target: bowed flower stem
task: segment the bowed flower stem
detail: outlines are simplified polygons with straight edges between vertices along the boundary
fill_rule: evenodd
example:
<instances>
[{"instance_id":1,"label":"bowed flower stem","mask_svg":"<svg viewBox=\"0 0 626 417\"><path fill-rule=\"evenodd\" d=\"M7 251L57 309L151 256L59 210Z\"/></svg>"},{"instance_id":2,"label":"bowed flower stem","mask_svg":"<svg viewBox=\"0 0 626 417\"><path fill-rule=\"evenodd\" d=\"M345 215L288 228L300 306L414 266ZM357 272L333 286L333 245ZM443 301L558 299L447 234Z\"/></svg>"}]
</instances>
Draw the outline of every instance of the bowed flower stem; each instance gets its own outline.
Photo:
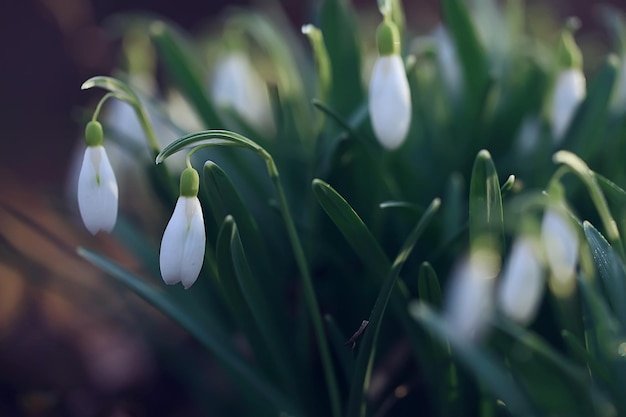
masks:
<instances>
[{"instance_id":1,"label":"bowed flower stem","mask_svg":"<svg viewBox=\"0 0 626 417\"><path fill-rule=\"evenodd\" d=\"M199 188L199 175L195 169L189 165L181 174L180 183L180 195L177 201L171 218L167 225L163 235L160 251L160 268L162 277L165 283L169 285L181 282L184 288L188 289L197 279L202 267L204 258L206 241L204 220L201 205L197 197Z\"/></svg>"}]
</instances>

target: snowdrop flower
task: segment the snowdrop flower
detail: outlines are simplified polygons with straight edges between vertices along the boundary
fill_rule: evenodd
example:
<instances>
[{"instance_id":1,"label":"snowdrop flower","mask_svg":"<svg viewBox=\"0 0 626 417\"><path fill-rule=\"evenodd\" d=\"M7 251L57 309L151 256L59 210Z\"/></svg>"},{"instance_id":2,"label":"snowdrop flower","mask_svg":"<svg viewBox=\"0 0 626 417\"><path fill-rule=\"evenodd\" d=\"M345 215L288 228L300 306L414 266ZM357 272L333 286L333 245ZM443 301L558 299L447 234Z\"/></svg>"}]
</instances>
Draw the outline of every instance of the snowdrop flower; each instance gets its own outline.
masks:
<instances>
[{"instance_id":1,"label":"snowdrop flower","mask_svg":"<svg viewBox=\"0 0 626 417\"><path fill-rule=\"evenodd\" d=\"M444 25L438 25L432 34L437 50L436 56L438 67L441 72L442 78L445 85L451 96L456 99L459 98L463 88L463 78L459 61L454 42Z\"/></svg>"},{"instance_id":2,"label":"snowdrop flower","mask_svg":"<svg viewBox=\"0 0 626 417\"><path fill-rule=\"evenodd\" d=\"M484 331L493 309L493 296L494 282L500 267L500 256L489 250L481 249L473 252L470 257L457 266L452 274L450 286L447 291L444 306L444 317L452 334L456 335L460 340L471 341L478 340Z\"/></svg>"},{"instance_id":3,"label":"snowdrop flower","mask_svg":"<svg viewBox=\"0 0 626 417\"><path fill-rule=\"evenodd\" d=\"M189 288L197 279L202 267L205 251L205 228L201 205L197 197L199 185L199 175L195 169L188 167L182 172L180 182L180 196L177 201L173 214L164 232L160 250L160 268L162 277L165 283L169 285L181 282L185 289Z\"/></svg>"},{"instance_id":4,"label":"snowdrop flower","mask_svg":"<svg viewBox=\"0 0 626 417\"><path fill-rule=\"evenodd\" d=\"M109 233L113 228L116 222L118 207L118 188L116 179L105 149L102 145L103 141L103 133L101 124L96 121L92 121L87 124L85 137L87 146L78 178L77 196L80 214L87 229L94 235L101 230Z\"/></svg>"},{"instance_id":5,"label":"snowdrop flower","mask_svg":"<svg viewBox=\"0 0 626 417\"><path fill-rule=\"evenodd\" d=\"M376 61L373 68L369 86L369 110L372 126L376 137L381 145L388 150L395 150L402 145L407 135L411 121L411 99L409 86L402 58L399 54L400 36L396 27L387 16L379 26L376 33L379 56Z\"/></svg>"},{"instance_id":6,"label":"snowdrop flower","mask_svg":"<svg viewBox=\"0 0 626 417\"><path fill-rule=\"evenodd\" d=\"M619 72L615 83L615 87L613 95L611 102L611 110L615 113L619 114L623 114L626 110L626 55L621 57L619 61Z\"/></svg>"},{"instance_id":7,"label":"snowdrop flower","mask_svg":"<svg viewBox=\"0 0 626 417\"><path fill-rule=\"evenodd\" d=\"M573 38L572 32L572 28L566 28L563 32L561 36L559 59L561 68L557 76L553 91L551 106L551 123L553 139L557 143L562 141L566 132L577 109L586 96L586 82L585 77L582 71L582 56Z\"/></svg>"},{"instance_id":8,"label":"snowdrop flower","mask_svg":"<svg viewBox=\"0 0 626 417\"><path fill-rule=\"evenodd\" d=\"M542 265L539 255L537 244L531 237L520 237L514 243L499 284L497 296L498 305L505 315L513 320L522 324L527 324L534 318L542 298L545 285Z\"/></svg>"},{"instance_id":9,"label":"snowdrop flower","mask_svg":"<svg viewBox=\"0 0 626 417\"><path fill-rule=\"evenodd\" d=\"M558 283L565 284L572 281L574 277L578 256L578 236L571 223L564 214L553 208L547 208L543 217L541 229L541 237L549 266L553 277Z\"/></svg>"},{"instance_id":10,"label":"snowdrop flower","mask_svg":"<svg viewBox=\"0 0 626 417\"><path fill-rule=\"evenodd\" d=\"M265 82L260 76L246 55L240 52L230 52L218 60L213 72L210 87L212 97L218 106L232 109L236 112L251 126L263 132L270 132L274 130L272 109Z\"/></svg>"}]
</instances>

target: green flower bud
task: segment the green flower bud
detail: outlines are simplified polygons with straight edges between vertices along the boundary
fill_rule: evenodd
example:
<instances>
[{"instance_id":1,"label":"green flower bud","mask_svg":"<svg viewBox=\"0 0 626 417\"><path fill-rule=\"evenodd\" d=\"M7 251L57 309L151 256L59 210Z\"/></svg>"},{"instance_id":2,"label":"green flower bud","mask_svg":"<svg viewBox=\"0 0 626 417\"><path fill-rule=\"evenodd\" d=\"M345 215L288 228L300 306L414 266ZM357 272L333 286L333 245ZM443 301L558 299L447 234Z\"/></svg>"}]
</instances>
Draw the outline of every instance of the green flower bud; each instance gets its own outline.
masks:
<instances>
[{"instance_id":1,"label":"green flower bud","mask_svg":"<svg viewBox=\"0 0 626 417\"><path fill-rule=\"evenodd\" d=\"M103 142L103 129L101 124L97 121L90 121L87 125L85 131L85 139L87 146L92 147L97 146L101 146Z\"/></svg>"},{"instance_id":2,"label":"green flower bud","mask_svg":"<svg viewBox=\"0 0 626 417\"><path fill-rule=\"evenodd\" d=\"M558 63L563 68L569 68L582 69L582 54L574 39L573 33L576 28L576 24L573 23L566 25L561 34L558 50Z\"/></svg>"},{"instance_id":3,"label":"green flower bud","mask_svg":"<svg viewBox=\"0 0 626 417\"><path fill-rule=\"evenodd\" d=\"M187 167L181 174L180 181L180 196L185 197L195 197L198 195L199 187L199 174L195 169L191 167Z\"/></svg>"},{"instance_id":4,"label":"green flower bud","mask_svg":"<svg viewBox=\"0 0 626 417\"><path fill-rule=\"evenodd\" d=\"M400 35L397 26L390 20L392 19L385 18L377 28L376 37L378 51L380 56L399 55L400 49Z\"/></svg>"}]
</instances>

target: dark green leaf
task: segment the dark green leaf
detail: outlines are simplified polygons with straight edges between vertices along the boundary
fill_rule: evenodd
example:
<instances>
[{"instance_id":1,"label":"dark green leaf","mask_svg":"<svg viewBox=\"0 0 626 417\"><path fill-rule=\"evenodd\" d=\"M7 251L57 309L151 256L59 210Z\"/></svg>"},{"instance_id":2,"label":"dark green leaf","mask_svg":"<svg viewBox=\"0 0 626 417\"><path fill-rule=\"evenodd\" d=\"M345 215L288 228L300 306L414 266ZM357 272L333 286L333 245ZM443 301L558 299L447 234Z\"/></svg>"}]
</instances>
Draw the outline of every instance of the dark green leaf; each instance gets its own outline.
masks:
<instances>
[{"instance_id":1,"label":"dark green leaf","mask_svg":"<svg viewBox=\"0 0 626 417\"><path fill-rule=\"evenodd\" d=\"M223 127L217 112L207 96L205 84L202 80L202 73L196 61L192 57L199 54L191 50L190 42L184 41L182 34L178 33L170 26L163 22L154 22L150 29L151 36L156 45L163 62L168 72L182 93L190 102L204 122L210 127L214 129Z\"/></svg>"},{"instance_id":2,"label":"dark green leaf","mask_svg":"<svg viewBox=\"0 0 626 417\"><path fill-rule=\"evenodd\" d=\"M441 308L442 304L442 294L441 289L437 275L434 269L428 262L423 262L420 268L418 279L418 293L421 300L437 308Z\"/></svg>"},{"instance_id":3,"label":"dark green leaf","mask_svg":"<svg viewBox=\"0 0 626 417\"><path fill-rule=\"evenodd\" d=\"M534 415L533 411L521 388L510 376L503 363L480 346L460 340L458 336L450 332L446 322L435 313L425 304L417 302L412 304L409 309L411 314L425 329L438 338L441 344L445 346L449 342L452 348L452 354L461 364L472 372L477 378L492 394L496 398L502 400L514 415L529 416Z\"/></svg>"},{"instance_id":4,"label":"dark green leaf","mask_svg":"<svg viewBox=\"0 0 626 417\"><path fill-rule=\"evenodd\" d=\"M504 228L502 202L499 180L494 164L488 151L482 150L478 154L475 160L471 177L469 201L469 222L470 244L472 248L486 244L491 249L501 254L504 248Z\"/></svg>"},{"instance_id":5,"label":"dark green leaf","mask_svg":"<svg viewBox=\"0 0 626 417\"><path fill-rule=\"evenodd\" d=\"M382 286L369 318L369 325L363 334L356 361L356 368L352 379L346 415L350 417L357 417L362 414L364 406L364 395L369 387L371 371L374 361L377 341L383 317L386 307L402 268L408 258L419 238L428 225L440 207L440 199L434 199L407 238L394 261Z\"/></svg>"},{"instance_id":6,"label":"dark green leaf","mask_svg":"<svg viewBox=\"0 0 626 417\"><path fill-rule=\"evenodd\" d=\"M119 281L156 308L176 322L193 336L207 349L235 376L250 390L259 394L269 402L278 411L287 411L291 413L297 412L292 402L261 376L233 353L232 347L222 343L227 338L219 329L216 323L212 323L207 316L201 322L191 315L181 306L174 304L169 296L164 292L150 285L106 258L83 248L78 248L78 254Z\"/></svg>"}]
</instances>

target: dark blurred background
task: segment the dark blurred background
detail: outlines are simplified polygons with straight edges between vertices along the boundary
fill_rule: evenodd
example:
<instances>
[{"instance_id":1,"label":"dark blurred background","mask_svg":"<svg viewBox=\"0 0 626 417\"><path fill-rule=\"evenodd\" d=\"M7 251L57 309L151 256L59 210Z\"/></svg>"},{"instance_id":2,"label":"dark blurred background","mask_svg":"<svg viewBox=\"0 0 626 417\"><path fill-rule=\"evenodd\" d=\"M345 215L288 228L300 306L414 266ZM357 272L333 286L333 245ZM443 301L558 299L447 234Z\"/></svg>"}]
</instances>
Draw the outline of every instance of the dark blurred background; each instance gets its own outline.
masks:
<instances>
[{"instance_id":1,"label":"dark blurred background","mask_svg":"<svg viewBox=\"0 0 626 417\"><path fill-rule=\"evenodd\" d=\"M70 159L83 127L76 122L76 111L93 103L94 96L80 90L81 83L91 76L109 74L117 62L119 45L103 29L103 21L116 13L142 11L164 16L192 32L227 6L246 5L247 1L136 0L2 0L0 11L0 262L0 416L112 416L187 416L205 415L195 400L191 401L190 387L172 372L173 345L186 345L192 353L195 346L166 319L157 316L155 329L146 329L141 317L155 313L126 292L103 285L100 274L75 255L74 248L87 242L90 247L105 252L132 269L134 261L108 236L91 237L73 220L68 220L63 191ZM606 33L601 29L595 10L599 2L584 0L528 1L531 7L549 7L557 21L571 15L581 17L582 29L578 36L592 46L586 53L603 54L608 47ZM431 24L438 19L437 0L406 0L408 25ZM300 1L284 1L284 5L295 28L310 21L312 8ZM216 380L209 360L198 354L197 359L207 370L205 384L214 385L217 393L224 387L222 380ZM174 342L156 349L146 340L164 334ZM356 7L372 7L376 0L360 0ZM623 9L622 0L603 1Z\"/></svg>"}]
</instances>

